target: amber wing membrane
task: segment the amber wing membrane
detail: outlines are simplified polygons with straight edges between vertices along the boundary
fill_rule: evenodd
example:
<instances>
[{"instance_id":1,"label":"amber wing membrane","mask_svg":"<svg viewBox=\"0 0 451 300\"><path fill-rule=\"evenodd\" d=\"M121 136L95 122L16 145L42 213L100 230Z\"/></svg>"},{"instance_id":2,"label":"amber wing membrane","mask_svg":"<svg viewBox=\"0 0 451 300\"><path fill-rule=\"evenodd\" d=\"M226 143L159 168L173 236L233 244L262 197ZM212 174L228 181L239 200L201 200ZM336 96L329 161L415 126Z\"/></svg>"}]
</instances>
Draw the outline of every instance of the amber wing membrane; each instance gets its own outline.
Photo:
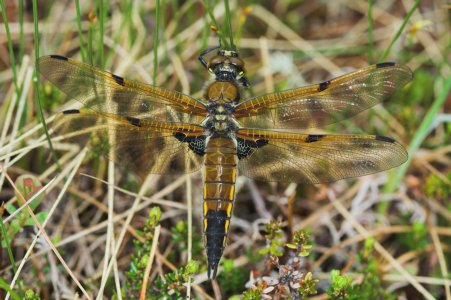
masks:
<instances>
[{"instance_id":1,"label":"amber wing membrane","mask_svg":"<svg viewBox=\"0 0 451 300\"><path fill-rule=\"evenodd\" d=\"M82 145L87 143L89 138L89 146L96 155L102 155L116 162L121 166L133 171L159 174L172 173L170 174L187 173L199 170L203 162L203 155L192 150L197 146L201 149L205 140L202 127L194 124L172 123L144 120L131 117L124 117L111 114L100 114L87 109L69 111L71 114L61 114L56 120L52 129L65 136L65 140L74 141Z\"/></svg>"},{"instance_id":2,"label":"amber wing membrane","mask_svg":"<svg viewBox=\"0 0 451 300\"><path fill-rule=\"evenodd\" d=\"M237 133L237 138L241 138L246 141L256 142L259 146L250 150L247 156L239 161L238 168L241 174L260 181L278 181L316 184L330 182L341 179L362 176L386 170L398 166L407 160L407 153L404 147L393 139L381 136L363 135L315 135L288 133L274 131L253 129L239 129Z\"/></svg>"},{"instance_id":3,"label":"amber wing membrane","mask_svg":"<svg viewBox=\"0 0 451 300\"><path fill-rule=\"evenodd\" d=\"M408 67L394 63L387 62L373 65L322 83L265 95L252 98L241 103L235 108L234 115L244 127L268 129L272 128L287 129L299 129L311 127L319 127L337 122L350 117L364 110L390 98L393 93L412 79L412 73Z\"/></svg>"},{"instance_id":4,"label":"amber wing membrane","mask_svg":"<svg viewBox=\"0 0 451 300\"><path fill-rule=\"evenodd\" d=\"M58 116L52 128L61 135L71 137L68 139L84 145L89 141L89 146L95 154L104 155L121 165L135 171L144 171L157 174L172 173L184 173L198 170L202 163L202 156L199 152L205 142L203 127L194 124L205 118L205 105L195 99L177 92L124 79L116 75L70 59L62 56L53 55L39 58L39 69L42 75L56 86L70 98L74 98L84 104L84 108L65 111Z\"/></svg>"},{"instance_id":5,"label":"amber wing membrane","mask_svg":"<svg viewBox=\"0 0 451 300\"><path fill-rule=\"evenodd\" d=\"M206 109L204 104L193 98L178 92L125 79L116 75L59 55L52 55L39 58L39 71L44 77L55 85L70 98L80 101L88 108L100 113L115 114L122 116L130 116L159 121L181 122L194 123L202 116L206 116Z\"/></svg>"}]
</instances>

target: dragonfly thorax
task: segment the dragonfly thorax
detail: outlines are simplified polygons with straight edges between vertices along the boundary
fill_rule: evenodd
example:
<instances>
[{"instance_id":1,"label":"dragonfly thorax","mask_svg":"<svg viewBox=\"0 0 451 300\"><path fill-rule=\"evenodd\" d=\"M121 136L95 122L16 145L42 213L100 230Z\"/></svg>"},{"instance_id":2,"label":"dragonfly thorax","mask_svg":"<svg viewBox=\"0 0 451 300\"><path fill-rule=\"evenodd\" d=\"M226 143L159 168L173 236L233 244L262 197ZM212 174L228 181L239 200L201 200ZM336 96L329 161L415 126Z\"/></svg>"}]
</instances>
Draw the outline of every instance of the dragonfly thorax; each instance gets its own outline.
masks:
<instances>
[{"instance_id":1,"label":"dragonfly thorax","mask_svg":"<svg viewBox=\"0 0 451 300\"><path fill-rule=\"evenodd\" d=\"M223 136L235 131L238 125L235 119L232 114L233 112L233 105L230 103L210 103L207 107L208 113L207 117L204 123L204 125L212 135L219 135Z\"/></svg>"},{"instance_id":2,"label":"dragonfly thorax","mask_svg":"<svg viewBox=\"0 0 451 300\"><path fill-rule=\"evenodd\" d=\"M205 91L205 99L207 103L207 107L208 115L205 124L210 132L213 134L222 135L226 135L237 128L237 124L233 116L233 112L235 105L240 99L239 87L235 83L226 81L215 81L208 85Z\"/></svg>"}]
</instances>

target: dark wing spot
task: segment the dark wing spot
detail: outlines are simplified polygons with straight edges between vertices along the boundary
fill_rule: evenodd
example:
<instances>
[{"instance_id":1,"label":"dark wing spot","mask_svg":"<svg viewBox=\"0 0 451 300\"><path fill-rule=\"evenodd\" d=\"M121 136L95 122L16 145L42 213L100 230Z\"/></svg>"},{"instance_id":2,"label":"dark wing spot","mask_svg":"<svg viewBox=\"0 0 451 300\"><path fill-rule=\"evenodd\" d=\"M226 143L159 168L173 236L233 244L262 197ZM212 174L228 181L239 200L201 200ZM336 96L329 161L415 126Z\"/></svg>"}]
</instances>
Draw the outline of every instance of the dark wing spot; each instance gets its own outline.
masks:
<instances>
[{"instance_id":1,"label":"dark wing spot","mask_svg":"<svg viewBox=\"0 0 451 300\"><path fill-rule=\"evenodd\" d=\"M189 148L194 152L202 157L205 153L205 149L206 145L205 144L206 136L191 136L189 137L185 134L180 132L176 132L174 135L175 138L181 142L185 142L188 143Z\"/></svg>"},{"instance_id":2,"label":"dark wing spot","mask_svg":"<svg viewBox=\"0 0 451 300\"><path fill-rule=\"evenodd\" d=\"M77 109L71 109L69 110L65 110L61 113L66 114L78 114L81 112Z\"/></svg>"},{"instance_id":3,"label":"dark wing spot","mask_svg":"<svg viewBox=\"0 0 451 300\"><path fill-rule=\"evenodd\" d=\"M180 132L176 132L174 135L174 137L178 140L182 142L185 142L186 136L187 138L186 134Z\"/></svg>"},{"instance_id":4,"label":"dark wing spot","mask_svg":"<svg viewBox=\"0 0 451 300\"><path fill-rule=\"evenodd\" d=\"M308 135L306 139L305 138L305 142L309 143L318 141L327 135Z\"/></svg>"},{"instance_id":5,"label":"dark wing spot","mask_svg":"<svg viewBox=\"0 0 451 300\"><path fill-rule=\"evenodd\" d=\"M268 140L260 139L255 141L242 139L243 138L237 138L237 155L239 159L245 158L251 154L252 154L253 150L257 148L260 148L268 144Z\"/></svg>"},{"instance_id":6,"label":"dark wing spot","mask_svg":"<svg viewBox=\"0 0 451 300\"><path fill-rule=\"evenodd\" d=\"M130 123L131 124L138 127L141 127L140 120L137 118L132 117L128 116L126 118Z\"/></svg>"},{"instance_id":7,"label":"dark wing spot","mask_svg":"<svg viewBox=\"0 0 451 300\"><path fill-rule=\"evenodd\" d=\"M124 80L125 79L117 75L113 74L111 74L113 79L120 85L124 86L125 85Z\"/></svg>"},{"instance_id":8,"label":"dark wing spot","mask_svg":"<svg viewBox=\"0 0 451 300\"><path fill-rule=\"evenodd\" d=\"M360 145L361 148L368 149L373 148L374 144L373 142L365 141L366 142L362 142Z\"/></svg>"},{"instance_id":9,"label":"dark wing spot","mask_svg":"<svg viewBox=\"0 0 451 300\"><path fill-rule=\"evenodd\" d=\"M326 81L321 83L320 82L318 89L319 92L323 91L328 88L329 84L330 86L331 81Z\"/></svg>"},{"instance_id":10,"label":"dark wing spot","mask_svg":"<svg viewBox=\"0 0 451 300\"><path fill-rule=\"evenodd\" d=\"M66 61L68 61L68 58L64 56L58 55L50 55L50 57L56 59Z\"/></svg>"},{"instance_id":11,"label":"dark wing spot","mask_svg":"<svg viewBox=\"0 0 451 300\"><path fill-rule=\"evenodd\" d=\"M381 62L383 63L378 63L376 64L376 68L381 68L393 66L396 64L393 62Z\"/></svg>"},{"instance_id":12,"label":"dark wing spot","mask_svg":"<svg viewBox=\"0 0 451 300\"><path fill-rule=\"evenodd\" d=\"M395 142L395 140L389 137L381 136L378 135L374 138L377 140L386 142L393 143Z\"/></svg>"}]
</instances>

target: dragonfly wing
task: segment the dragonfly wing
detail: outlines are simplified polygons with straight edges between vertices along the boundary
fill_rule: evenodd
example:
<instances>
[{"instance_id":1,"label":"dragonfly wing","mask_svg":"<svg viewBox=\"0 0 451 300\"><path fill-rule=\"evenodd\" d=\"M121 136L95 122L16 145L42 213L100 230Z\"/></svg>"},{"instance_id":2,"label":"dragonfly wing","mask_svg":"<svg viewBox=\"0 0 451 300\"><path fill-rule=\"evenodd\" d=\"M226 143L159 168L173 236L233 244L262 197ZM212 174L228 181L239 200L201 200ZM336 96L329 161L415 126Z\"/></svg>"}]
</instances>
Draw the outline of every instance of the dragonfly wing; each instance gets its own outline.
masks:
<instances>
[{"instance_id":1,"label":"dragonfly wing","mask_svg":"<svg viewBox=\"0 0 451 300\"><path fill-rule=\"evenodd\" d=\"M328 125L350 117L364 110L390 98L395 91L403 87L412 77L412 73L408 67L394 63L380 63L318 84L255 97L238 104L233 114L244 127L255 128L271 128L298 129Z\"/></svg>"},{"instance_id":2,"label":"dragonfly wing","mask_svg":"<svg viewBox=\"0 0 451 300\"><path fill-rule=\"evenodd\" d=\"M205 105L196 99L178 92L125 79L119 76L62 56L52 55L39 58L39 70L44 77L55 85L70 98L80 101L88 108L100 113L123 115L162 121L179 122L195 122L206 115Z\"/></svg>"},{"instance_id":3,"label":"dragonfly wing","mask_svg":"<svg viewBox=\"0 0 451 300\"><path fill-rule=\"evenodd\" d=\"M144 172L159 174L169 173L174 174L188 173L199 170L203 162L203 154L205 143L204 129L200 126L192 124L162 122L145 120L132 117L124 117L111 114L100 114L88 109L66 111L58 117L53 128L60 134L66 136L69 140L82 144L89 140L89 146L95 154L103 155L114 161L119 165L139 173Z\"/></svg>"},{"instance_id":4,"label":"dragonfly wing","mask_svg":"<svg viewBox=\"0 0 451 300\"><path fill-rule=\"evenodd\" d=\"M393 139L381 136L363 135L313 135L289 133L265 130L247 129L239 129L237 133L239 159L238 168L241 174L260 181L276 181L306 183L320 183L331 182L341 179L362 176L386 170L398 166L407 160L407 153L404 147Z\"/></svg>"}]
</instances>

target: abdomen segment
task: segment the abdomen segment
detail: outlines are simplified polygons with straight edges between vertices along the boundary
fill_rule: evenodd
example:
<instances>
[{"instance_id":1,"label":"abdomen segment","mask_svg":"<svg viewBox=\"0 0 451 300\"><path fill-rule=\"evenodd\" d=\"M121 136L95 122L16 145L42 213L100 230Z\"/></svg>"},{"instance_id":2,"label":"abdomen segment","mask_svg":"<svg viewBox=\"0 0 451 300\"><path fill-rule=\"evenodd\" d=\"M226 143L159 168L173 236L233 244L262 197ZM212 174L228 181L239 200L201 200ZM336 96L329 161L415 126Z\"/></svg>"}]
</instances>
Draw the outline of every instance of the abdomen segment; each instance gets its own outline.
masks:
<instances>
[{"instance_id":1,"label":"abdomen segment","mask_svg":"<svg viewBox=\"0 0 451 300\"><path fill-rule=\"evenodd\" d=\"M203 213L204 219L203 224L204 240L207 253L208 269L208 276L210 279L213 270L212 278L216 276L218 265L226 244L235 193L236 167L238 160L235 143L233 139L222 137L212 137L207 144L205 152L204 183L204 196Z\"/></svg>"}]
</instances>

